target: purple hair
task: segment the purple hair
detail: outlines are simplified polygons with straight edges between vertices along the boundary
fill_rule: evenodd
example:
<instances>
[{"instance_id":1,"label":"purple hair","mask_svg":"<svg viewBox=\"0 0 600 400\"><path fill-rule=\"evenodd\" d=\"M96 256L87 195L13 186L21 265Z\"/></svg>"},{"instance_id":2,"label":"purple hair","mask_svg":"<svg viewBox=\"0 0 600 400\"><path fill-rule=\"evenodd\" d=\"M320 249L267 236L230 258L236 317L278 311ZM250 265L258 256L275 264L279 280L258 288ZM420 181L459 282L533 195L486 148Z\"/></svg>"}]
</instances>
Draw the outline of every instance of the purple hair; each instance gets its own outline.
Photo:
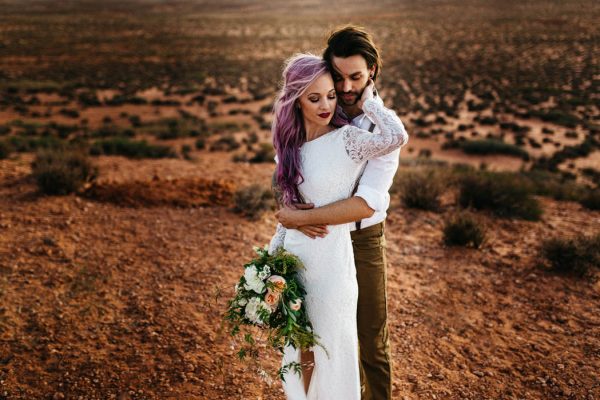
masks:
<instances>
[{"instance_id":1,"label":"purple hair","mask_svg":"<svg viewBox=\"0 0 600 400\"><path fill-rule=\"evenodd\" d=\"M272 126L273 143L278 159L276 174L277 183L283 194L283 202L286 206L296 202L305 202L297 186L304 180L300 170L300 148L306 141L306 134L301 110L296 106L296 102L312 83L323 74L329 72L325 61L320 57L310 54L297 54L285 61L282 87L276 98L273 109L274 116ZM331 124L337 127L348 124L339 106L337 106Z\"/></svg>"}]
</instances>

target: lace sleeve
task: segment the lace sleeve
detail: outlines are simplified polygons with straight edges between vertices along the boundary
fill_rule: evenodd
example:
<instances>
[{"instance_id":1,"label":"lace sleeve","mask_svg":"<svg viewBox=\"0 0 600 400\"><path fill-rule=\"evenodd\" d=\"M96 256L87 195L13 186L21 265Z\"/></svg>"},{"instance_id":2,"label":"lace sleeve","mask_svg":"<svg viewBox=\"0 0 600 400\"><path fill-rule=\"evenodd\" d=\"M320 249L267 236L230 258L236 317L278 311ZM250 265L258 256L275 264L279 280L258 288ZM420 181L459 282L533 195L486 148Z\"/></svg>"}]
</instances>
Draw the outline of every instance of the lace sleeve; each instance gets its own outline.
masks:
<instances>
[{"instance_id":1,"label":"lace sleeve","mask_svg":"<svg viewBox=\"0 0 600 400\"><path fill-rule=\"evenodd\" d=\"M286 229L282 224L278 223L276 229L276 231L271 240L268 248L268 252L271 256L278 248L283 247L286 230Z\"/></svg>"},{"instance_id":2,"label":"lace sleeve","mask_svg":"<svg viewBox=\"0 0 600 400\"><path fill-rule=\"evenodd\" d=\"M346 151L350 158L356 162L360 162L380 157L393 151L408 143L408 135L401 121L393 111L387 109L381 104L372 99L368 99L363 106L363 110L368 117L372 119L382 132L377 135L354 126L347 126L343 135Z\"/></svg>"}]
</instances>

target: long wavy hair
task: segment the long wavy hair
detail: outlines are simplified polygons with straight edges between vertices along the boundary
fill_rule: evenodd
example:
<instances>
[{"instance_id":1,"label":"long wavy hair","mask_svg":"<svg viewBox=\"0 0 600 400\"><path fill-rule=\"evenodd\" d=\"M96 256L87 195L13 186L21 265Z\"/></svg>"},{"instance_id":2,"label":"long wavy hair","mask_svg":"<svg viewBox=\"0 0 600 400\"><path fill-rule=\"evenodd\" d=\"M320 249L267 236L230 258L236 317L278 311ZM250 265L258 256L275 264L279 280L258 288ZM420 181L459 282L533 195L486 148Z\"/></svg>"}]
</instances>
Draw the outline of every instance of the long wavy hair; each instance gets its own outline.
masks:
<instances>
[{"instance_id":1,"label":"long wavy hair","mask_svg":"<svg viewBox=\"0 0 600 400\"><path fill-rule=\"evenodd\" d=\"M297 186L304 181L300 168L300 148L306 141L306 135L302 113L296 102L312 83L323 74L329 73L327 63L320 57L308 53L292 55L284 64L282 87L275 100L273 110L274 116L272 126L273 145L276 151L278 162L276 172L276 181L283 195L282 201L286 205L305 202ZM339 104L330 123L337 127L348 124Z\"/></svg>"}]
</instances>

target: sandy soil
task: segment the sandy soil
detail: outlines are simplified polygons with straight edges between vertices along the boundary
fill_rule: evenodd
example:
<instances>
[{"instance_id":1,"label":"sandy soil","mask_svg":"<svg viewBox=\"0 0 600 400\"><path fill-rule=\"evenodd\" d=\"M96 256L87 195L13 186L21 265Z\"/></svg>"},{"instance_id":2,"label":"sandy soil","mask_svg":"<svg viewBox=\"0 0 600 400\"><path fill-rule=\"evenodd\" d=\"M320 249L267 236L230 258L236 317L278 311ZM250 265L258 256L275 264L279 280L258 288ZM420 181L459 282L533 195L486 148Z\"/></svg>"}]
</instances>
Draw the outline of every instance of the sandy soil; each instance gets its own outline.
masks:
<instances>
[{"instance_id":1,"label":"sandy soil","mask_svg":"<svg viewBox=\"0 0 600 400\"><path fill-rule=\"evenodd\" d=\"M220 316L246 259L252 256L251 246L267 243L276 222L270 214L253 223L233 213L227 202L176 207L177 202L156 206L125 207L77 196L47 197L39 195L29 175L28 156L0 162L0 399L283 399L279 382L266 383L249 366L236 361L230 338L220 331ZM388 282L390 327L394 365L394 396L401 399L600 399L600 318L597 312L600 301L600 285L549 273L538 266L537 248L542 237L598 231L600 216L598 212L585 212L575 203L542 200L546 213L540 223L485 218L490 227L490 239L481 251L447 248L441 244L443 219L453 208L451 196L442 215L394 206L388 218L387 239L390 262ZM130 161L115 156L97 159L105 183L133 187L143 181L146 193L170 191L170 198L189 199L185 184L199 178L214 182L232 177L236 184L268 183L272 165L233 164L218 154L204 154L196 163L182 160ZM278 356L265 354L265 368L275 370ZM184 186L165 186L164 182L184 182Z\"/></svg>"}]
</instances>

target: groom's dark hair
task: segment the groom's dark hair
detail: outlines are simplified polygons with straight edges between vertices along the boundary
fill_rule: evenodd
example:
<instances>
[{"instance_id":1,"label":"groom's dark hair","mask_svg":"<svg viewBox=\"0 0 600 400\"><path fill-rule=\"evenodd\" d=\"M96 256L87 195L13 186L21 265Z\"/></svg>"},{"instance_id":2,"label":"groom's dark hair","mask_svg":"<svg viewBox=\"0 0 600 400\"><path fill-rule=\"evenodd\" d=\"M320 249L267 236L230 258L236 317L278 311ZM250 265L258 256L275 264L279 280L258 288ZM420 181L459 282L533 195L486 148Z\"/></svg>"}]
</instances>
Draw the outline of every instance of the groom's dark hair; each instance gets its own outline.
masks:
<instances>
[{"instance_id":1,"label":"groom's dark hair","mask_svg":"<svg viewBox=\"0 0 600 400\"><path fill-rule=\"evenodd\" d=\"M323 53L323 58L327 63L330 71L334 72L332 61L333 56L346 58L355 55L360 55L366 60L368 69L376 66L374 73L373 80L376 80L382 66L382 63L379 51L375 45L371 36L363 27L352 25L347 25L336 29L330 34L327 42L327 46Z\"/></svg>"}]
</instances>

